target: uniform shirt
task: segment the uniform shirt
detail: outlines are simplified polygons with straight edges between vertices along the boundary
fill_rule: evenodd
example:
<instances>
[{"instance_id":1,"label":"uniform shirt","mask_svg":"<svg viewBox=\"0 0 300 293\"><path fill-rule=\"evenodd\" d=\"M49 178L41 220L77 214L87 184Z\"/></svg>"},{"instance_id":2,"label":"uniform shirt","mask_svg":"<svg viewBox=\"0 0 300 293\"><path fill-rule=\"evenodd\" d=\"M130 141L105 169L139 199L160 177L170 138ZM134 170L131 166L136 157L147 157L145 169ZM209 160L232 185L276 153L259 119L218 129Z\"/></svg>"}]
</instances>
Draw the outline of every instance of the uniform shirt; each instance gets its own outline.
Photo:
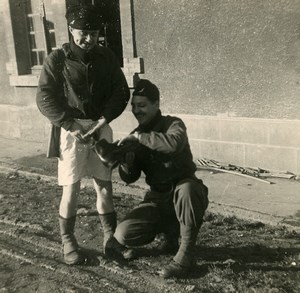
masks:
<instances>
[{"instance_id":1,"label":"uniform shirt","mask_svg":"<svg viewBox=\"0 0 300 293\"><path fill-rule=\"evenodd\" d=\"M139 146L135 152L135 159L133 165L129 167L125 164L119 165L119 173L121 178L127 183L135 182L140 176L142 171L145 173L147 184L154 190L163 192L169 189L180 180L194 176L196 168L190 148L185 125L182 120L176 117L168 116L162 116L159 110L154 119L146 126L140 126L133 131L139 132Z\"/></svg>"}]
</instances>

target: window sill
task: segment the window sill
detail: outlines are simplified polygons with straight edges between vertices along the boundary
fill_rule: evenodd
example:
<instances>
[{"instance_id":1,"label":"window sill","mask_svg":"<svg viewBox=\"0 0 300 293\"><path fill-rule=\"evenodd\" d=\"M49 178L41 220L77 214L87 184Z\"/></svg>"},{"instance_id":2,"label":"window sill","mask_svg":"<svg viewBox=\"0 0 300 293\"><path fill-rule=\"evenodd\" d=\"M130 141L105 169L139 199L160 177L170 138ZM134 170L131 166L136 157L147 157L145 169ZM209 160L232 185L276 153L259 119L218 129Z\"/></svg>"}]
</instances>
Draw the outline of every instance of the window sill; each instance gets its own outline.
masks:
<instances>
[{"instance_id":1,"label":"window sill","mask_svg":"<svg viewBox=\"0 0 300 293\"><path fill-rule=\"evenodd\" d=\"M39 78L39 75L30 74L28 75L9 75L9 81L11 86L20 87L37 87Z\"/></svg>"}]
</instances>

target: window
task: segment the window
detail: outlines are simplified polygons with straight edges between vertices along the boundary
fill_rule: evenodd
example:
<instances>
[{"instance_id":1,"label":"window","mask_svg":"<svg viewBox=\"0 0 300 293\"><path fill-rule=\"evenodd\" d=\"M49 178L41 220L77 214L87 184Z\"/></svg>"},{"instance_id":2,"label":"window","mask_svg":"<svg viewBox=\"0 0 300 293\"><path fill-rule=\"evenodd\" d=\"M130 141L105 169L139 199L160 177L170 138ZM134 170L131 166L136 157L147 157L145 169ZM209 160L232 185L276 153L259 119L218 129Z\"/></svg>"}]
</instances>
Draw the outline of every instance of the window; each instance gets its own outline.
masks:
<instances>
[{"instance_id":1,"label":"window","mask_svg":"<svg viewBox=\"0 0 300 293\"><path fill-rule=\"evenodd\" d=\"M66 5L65 1L57 0L7 0L4 10L8 15L4 19L5 31L10 32L6 36L6 43L9 60L6 64L7 72L9 76L10 85L18 87L25 86L36 86L42 65L50 47L53 50L62 44L68 42L68 36L67 27L64 18ZM47 22L43 22L43 9L43 5L45 6ZM47 29L48 34L45 34L44 28Z\"/></svg>"},{"instance_id":2,"label":"window","mask_svg":"<svg viewBox=\"0 0 300 293\"><path fill-rule=\"evenodd\" d=\"M6 43L8 55L8 60L6 67L11 86L36 86L42 65L48 52L57 48L69 41L68 28L65 18L66 8L71 5L86 4L93 3L104 17L104 25L100 33L99 43L112 49L118 57L121 66L123 66L123 53L121 36L120 13L119 0L17 0L5 0L4 11L7 13L4 19L5 32L12 32L6 34ZM47 20L43 22L44 14Z\"/></svg>"},{"instance_id":3,"label":"window","mask_svg":"<svg viewBox=\"0 0 300 293\"><path fill-rule=\"evenodd\" d=\"M46 56L51 50L56 49L56 44L54 24L48 20L47 21L47 16L44 1L30 0L26 0L26 6L27 26L28 36L30 48L30 55L32 70L36 69L40 69ZM51 11L47 8L47 13L51 15Z\"/></svg>"}]
</instances>

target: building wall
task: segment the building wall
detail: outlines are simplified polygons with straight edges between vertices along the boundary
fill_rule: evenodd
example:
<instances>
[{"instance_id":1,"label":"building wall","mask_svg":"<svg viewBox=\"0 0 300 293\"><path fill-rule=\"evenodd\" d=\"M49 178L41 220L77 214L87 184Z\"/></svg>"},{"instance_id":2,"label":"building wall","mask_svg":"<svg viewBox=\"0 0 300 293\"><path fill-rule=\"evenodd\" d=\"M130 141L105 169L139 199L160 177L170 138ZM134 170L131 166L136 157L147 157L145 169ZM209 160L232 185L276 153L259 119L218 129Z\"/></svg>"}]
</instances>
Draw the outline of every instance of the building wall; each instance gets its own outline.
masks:
<instances>
[{"instance_id":1,"label":"building wall","mask_svg":"<svg viewBox=\"0 0 300 293\"><path fill-rule=\"evenodd\" d=\"M202 115L209 115L228 114L229 116L284 119L300 119L300 101L299 97L300 83L300 41L299 37L300 21L300 1L296 0L227 0L223 1L189 0L150 0L144 1L134 0L134 20L137 55L144 59L145 69L145 77L149 78L160 87L162 96L162 107L166 112Z\"/></svg>"},{"instance_id":2,"label":"building wall","mask_svg":"<svg viewBox=\"0 0 300 293\"><path fill-rule=\"evenodd\" d=\"M162 98L161 105L163 112L174 114L182 118L187 125L190 142L195 159L205 157L229 163L275 170L288 170L300 174L300 101L298 97L300 61L299 21L300 2L296 0L209 1L199 0L120 0L122 41L124 62L123 70L131 88L137 75L151 80L160 87ZM0 124L3 136L39 141L48 141L49 123L38 111L35 104L35 95L38 75L19 75L12 35L8 2L15 3L19 0L2 0L0 4L0 24L4 25L0 32L0 42L5 45L0 54L0 66L5 69L0 72ZM55 11L52 15L54 24L58 28L57 44L62 44L67 36L64 19L64 1L48 0ZM131 113L129 104L127 110L112 123L116 139L125 135L136 127L136 122Z\"/></svg>"}]
</instances>

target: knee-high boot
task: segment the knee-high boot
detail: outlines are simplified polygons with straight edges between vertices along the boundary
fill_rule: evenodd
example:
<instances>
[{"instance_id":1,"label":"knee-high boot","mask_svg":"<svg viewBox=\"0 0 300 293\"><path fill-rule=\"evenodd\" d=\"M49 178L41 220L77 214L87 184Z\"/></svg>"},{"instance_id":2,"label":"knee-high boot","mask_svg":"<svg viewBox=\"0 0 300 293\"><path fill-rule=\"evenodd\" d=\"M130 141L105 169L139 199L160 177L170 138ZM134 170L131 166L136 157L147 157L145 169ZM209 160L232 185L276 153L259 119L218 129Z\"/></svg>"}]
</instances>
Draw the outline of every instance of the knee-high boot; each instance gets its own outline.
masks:
<instances>
[{"instance_id":1,"label":"knee-high boot","mask_svg":"<svg viewBox=\"0 0 300 293\"><path fill-rule=\"evenodd\" d=\"M74 235L74 229L76 220L76 216L67 219L60 216L59 215L59 220L60 230L63 248L64 259L65 263L71 265L78 264L82 259L78 251L78 244L76 239Z\"/></svg>"},{"instance_id":2,"label":"knee-high boot","mask_svg":"<svg viewBox=\"0 0 300 293\"><path fill-rule=\"evenodd\" d=\"M107 242L112 238L116 228L117 224L117 216L115 211L110 213L104 214L99 214L99 216L103 231L103 248L104 254L106 254Z\"/></svg>"},{"instance_id":3,"label":"knee-high boot","mask_svg":"<svg viewBox=\"0 0 300 293\"><path fill-rule=\"evenodd\" d=\"M182 266L187 267L191 267L194 263L194 259L195 253L194 253L197 237L199 230L200 227L191 226L187 226L182 224L180 226L180 233L181 237L180 246L178 251L173 260Z\"/></svg>"},{"instance_id":4,"label":"knee-high boot","mask_svg":"<svg viewBox=\"0 0 300 293\"><path fill-rule=\"evenodd\" d=\"M194 264L195 262L194 258L195 252L195 246L198 234L200 227L193 226L189 226L181 224L180 227L180 232L181 238L179 250L173 259L174 261L166 267L160 272L161 276L165 278L178 277L182 277L186 276Z\"/></svg>"},{"instance_id":5,"label":"knee-high boot","mask_svg":"<svg viewBox=\"0 0 300 293\"><path fill-rule=\"evenodd\" d=\"M163 253L175 253L177 252L179 248L179 244L178 242L180 233L179 228L179 223L176 217L175 216L171 218L164 219L164 223L162 239L160 245L158 245L157 249Z\"/></svg>"},{"instance_id":6,"label":"knee-high boot","mask_svg":"<svg viewBox=\"0 0 300 293\"><path fill-rule=\"evenodd\" d=\"M134 258L135 256L133 250L129 249L125 246L121 245L113 236L117 225L117 219L116 212L111 212L113 213L103 214L99 214L99 216L102 226L104 235L103 246L103 251L105 255L114 258L129 260Z\"/></svg>"}]
</instances>

